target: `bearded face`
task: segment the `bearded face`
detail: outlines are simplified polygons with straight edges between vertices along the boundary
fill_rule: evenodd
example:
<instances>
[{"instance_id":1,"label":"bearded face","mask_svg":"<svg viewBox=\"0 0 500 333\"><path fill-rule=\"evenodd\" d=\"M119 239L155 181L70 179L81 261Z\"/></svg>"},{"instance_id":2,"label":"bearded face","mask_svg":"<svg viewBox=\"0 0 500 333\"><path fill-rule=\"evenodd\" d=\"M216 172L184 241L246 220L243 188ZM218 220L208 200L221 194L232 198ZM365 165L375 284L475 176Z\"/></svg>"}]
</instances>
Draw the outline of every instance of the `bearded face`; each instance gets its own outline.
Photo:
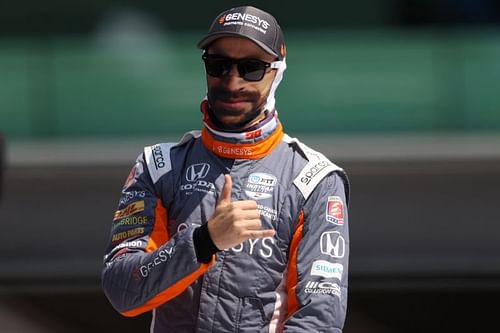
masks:
<instances>
[{"instance_id":1,"label":"bearded face","mask_svg":"<svg viewBox=\"0 0 500 333\"><path fill-rule=\"evenodd\" d=\"M229 73L226 75L219 77L212 76L207 74L208 100L212 114L220 127L226 129L233 130L244 129L253 125L264 117L264 106L276 73L276 71L271 69L267 70L261 81L247 81L241 77L235 65L233 65ZM239 37L223 37L214 41L207 50L208 54L234 59L256 59L270 63L275 60L274 56L266 52L256 44L247 38Z\"/></svg>"}]
</instances>

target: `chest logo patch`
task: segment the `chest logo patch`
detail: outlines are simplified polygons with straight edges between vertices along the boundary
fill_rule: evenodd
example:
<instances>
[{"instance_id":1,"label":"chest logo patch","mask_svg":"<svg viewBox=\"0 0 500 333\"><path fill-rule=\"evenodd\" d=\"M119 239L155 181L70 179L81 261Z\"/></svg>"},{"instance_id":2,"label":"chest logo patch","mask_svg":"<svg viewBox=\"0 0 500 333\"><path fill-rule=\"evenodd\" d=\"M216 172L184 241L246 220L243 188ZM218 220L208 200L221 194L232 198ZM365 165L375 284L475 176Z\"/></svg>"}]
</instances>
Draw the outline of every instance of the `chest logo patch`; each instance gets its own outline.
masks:
<instances>
[{"instance_id":1,"label":"chest logo patch","mask_svg":"<svg viewBox=\"0 0 500 333\"><path fill-rule=\"evenodd\" d=\"M272 193L277 182L277 178L271 174L261 173L253 173L249 175L248 180L245 186L245 193L252 199L257 200L264 199L272 197Z\"/></svg>"},{"instance_id":2,"label":"chest logo patch","mask_svg":"<svg viewBox=\"0 0 500 333\"><path fill-rule=\"evenodd\" d=\"M210 169L210 165L206 163L197 163L199 164L194 164L189 166L186 171L186 180L190 182L194 182L199 179L202 179L206 177Z\"/></svg>"},{"instance_id":3,"label":"chest logo patch","mask_svg":"<svg viewBox=\"0 0 500 333\"><path fill-rule=\"evenodd\" d=\"M190 195L194 192L199 192L215 194L215 186L213 182L203 179L206 178L210 170L210 165L206 163L196 163L198 164L193 164L187 167L185 176L187 183L181 185L180 190L186 194L186 195Z\"/></svg>"}]
</instances>

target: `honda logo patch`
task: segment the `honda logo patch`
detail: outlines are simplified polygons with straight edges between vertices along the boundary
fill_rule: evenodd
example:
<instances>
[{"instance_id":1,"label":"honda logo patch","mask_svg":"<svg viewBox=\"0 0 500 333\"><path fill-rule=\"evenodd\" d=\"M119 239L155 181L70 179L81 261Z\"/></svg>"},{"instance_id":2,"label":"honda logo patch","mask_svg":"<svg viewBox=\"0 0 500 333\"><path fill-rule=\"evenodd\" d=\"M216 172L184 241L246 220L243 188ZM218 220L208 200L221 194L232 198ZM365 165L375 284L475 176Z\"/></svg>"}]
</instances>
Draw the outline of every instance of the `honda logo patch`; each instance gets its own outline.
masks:
<instances>
[{"instance_id":1,"label":"honda logo patch","mask_svg":"<svg viewBox=\"0 0 500 333\"><path fill-rule=\"evenodd\" d=\"M320 244L321 248L321 253L326 254L334 258L343 258L345 254L345 239L341 236L339 232L335 231L331 231L327 232L324 232L321 236Z\"/></svg>"},{"instance_id":2,"label":"honda logo patch","mask_svg":"<svg viewBox=\"0 0 500 333\"><path fill-rule=\"evenodd\" d=\"M210 169L210 165L206 163L197 163L199 164L194 164L188 167L186 173L186 180L190 182L194 182L198 180L206 177Z\"/></svg>"}]
</instances>

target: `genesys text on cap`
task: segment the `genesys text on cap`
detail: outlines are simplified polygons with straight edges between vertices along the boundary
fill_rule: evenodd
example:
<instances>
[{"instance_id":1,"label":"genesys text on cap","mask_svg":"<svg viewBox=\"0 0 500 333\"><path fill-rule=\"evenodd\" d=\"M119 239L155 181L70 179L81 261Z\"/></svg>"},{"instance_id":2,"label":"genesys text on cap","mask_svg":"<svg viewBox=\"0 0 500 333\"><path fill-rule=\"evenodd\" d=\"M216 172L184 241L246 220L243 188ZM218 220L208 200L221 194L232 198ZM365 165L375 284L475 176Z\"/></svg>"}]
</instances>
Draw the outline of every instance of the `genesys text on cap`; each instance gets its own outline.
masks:
<instances>
[{"instance_id":1,"label":"genesys text on cap","mask_svg":"<svg viewBox=\"0 0 500 333\"><path fill-rule=\"evenodd\" d=\"M233 25L242 25L250 27L260 31L265 34L270 25L269 22L255 15L250 14L246 13L234 12L236 13L231 13L223 15L219 18L218 22L224 26Z\"/></svg>"}]
</instances>

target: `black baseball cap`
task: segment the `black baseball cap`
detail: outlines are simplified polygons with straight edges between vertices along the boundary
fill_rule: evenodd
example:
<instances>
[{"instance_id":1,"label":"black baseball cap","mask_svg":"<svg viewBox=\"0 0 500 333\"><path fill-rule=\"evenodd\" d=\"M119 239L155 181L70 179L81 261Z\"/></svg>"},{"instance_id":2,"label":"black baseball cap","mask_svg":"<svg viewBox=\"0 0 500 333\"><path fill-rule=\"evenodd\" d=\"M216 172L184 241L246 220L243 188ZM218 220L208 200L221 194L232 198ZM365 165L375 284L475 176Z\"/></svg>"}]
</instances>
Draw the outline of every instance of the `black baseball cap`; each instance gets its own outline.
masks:
<instances>
[{"instance_id":1,"label":"black baseball cap","mask_svg":"<svg viewBox=\"0 0 500 333\"><path fill-rule=\"evenodd\" d=\"M242 6L229 9L219 14L215 19L211 25L208 34L199 41L197 45L200 49L206 49L215 40L221 37L230 36L239 36L248 38L260 46L267 52L276 56L280 61L286 56L286 50L282 30L274 17L270 14L257 8L250 6Z\"/></svg>"}]
</instances>

